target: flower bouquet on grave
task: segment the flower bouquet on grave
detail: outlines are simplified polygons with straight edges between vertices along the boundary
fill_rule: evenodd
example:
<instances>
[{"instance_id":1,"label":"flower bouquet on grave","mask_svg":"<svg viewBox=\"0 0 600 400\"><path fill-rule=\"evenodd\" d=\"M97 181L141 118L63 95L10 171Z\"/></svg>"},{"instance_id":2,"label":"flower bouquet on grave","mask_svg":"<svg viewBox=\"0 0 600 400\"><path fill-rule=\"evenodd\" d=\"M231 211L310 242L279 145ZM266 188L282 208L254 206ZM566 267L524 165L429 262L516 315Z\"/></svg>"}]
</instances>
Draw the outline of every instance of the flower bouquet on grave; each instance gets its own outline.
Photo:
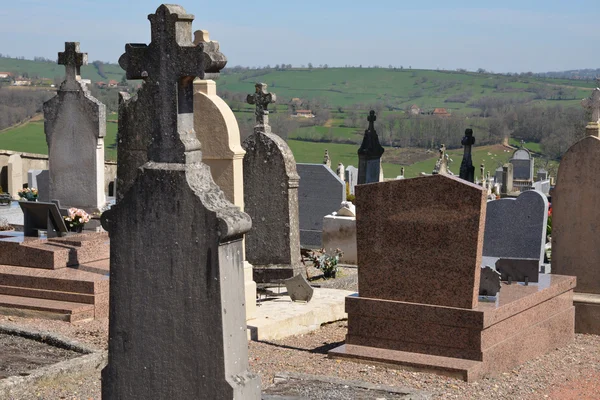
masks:
<instances>
[{"instance_id":1,"label":"flower bouquet on grave","mask_svg":"<svg viewBox=\"0 0 600 400\"><path fill-rule=\"evenodd\" d=\"M323 273L324 279L335 278L338 270L338 265L339 261L343 254L343 252L339 248L335 250L335 255L330 255L326 253L325 249L314 250L310 252L307 258L312 261L315 268L320 269Z\"/></svg>"},{"instance_id":2,"label":"flower bouquet on grave","mask_svg":"<svg viewBox=\"0 0 600 400\"><path fill-rule=\"evenodd\" d=\"M37 201L38 195L38 190L35 188L25 188L19 191L18 190L18 195L22 201L24 199L28 201Z\"/></svg>"},{"instance_id":3,"label":"flower bouquet on grave","mask_svg":"<svg viewBox=\"0 0 600 400\"><path fill-rule=\"evenodd\" d=\"M75 208L68 208L68 215L63 217L68 230L74 232L81 233L85 224L90 221L90 215L81 209Z\"/></svg>"}]
</instances>

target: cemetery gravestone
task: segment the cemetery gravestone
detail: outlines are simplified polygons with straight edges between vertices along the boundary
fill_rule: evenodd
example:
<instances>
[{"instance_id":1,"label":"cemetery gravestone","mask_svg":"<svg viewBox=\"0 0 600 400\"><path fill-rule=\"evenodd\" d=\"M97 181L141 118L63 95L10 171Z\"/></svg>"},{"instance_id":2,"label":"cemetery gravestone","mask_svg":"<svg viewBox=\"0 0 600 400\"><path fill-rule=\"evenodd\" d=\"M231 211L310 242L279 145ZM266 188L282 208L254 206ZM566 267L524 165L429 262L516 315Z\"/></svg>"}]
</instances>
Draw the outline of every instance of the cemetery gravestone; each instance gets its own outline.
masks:
<instances>
[{"instance_id":1,"label":"cemetery gravestone","mask_svg":"<svg viewBox=\"0 0 600 400\"><path fill-rule=\"evenodd\" d=\"M66 205L85 209L89 211L98 211L105 203L104 178L104 138L106 134L106 107L91 95L85 84L80 82L80 67L87 64L87 53L79 53L79 42L65 42L65 52L59 53L58 63L66 67L66 79L61 85L56 96L44 103L44 129L48 146L49 174L49 198L59 200Z\"/></svg>"},{"instance_id":2,"label":"cemetery gravestone","mask_svg":"<svg viewBox=\"0 0 600 400\"><path fill-rule=\"evenodd\" d=\"M116 205L103 214L103 225L111 235L111 255L109 349L108 364L102 373L102 399L260 399L260 380L248 371L248 361L242 269L242 236L250 229L251 219L228 201L212 179L209 167L201 162L200 144L194 131L193 80L197 76L202 79L211 77L224 67L226 60L215 43L192 44L191 16L179 5L162 5L149 18L152 29L150 45L128 44L119 64L126 70L127 79L145 79L145 91L122 106L133 119L142 118L130 114L143 109L143 115L153 116L148 147L148 162L139 168L137 175ZM131 132L136 127L128 127L121 132ZM140 134L144 134L149 125L144 125ZM119 124L127 124L130 120L119 120Z\"/></svg>"},{"instance_id":3,"label":"cemetery gravestone","mask_svg":"<svg viewBox=\"0 0 600 400\"><path fill-rule=\"evenodd\" d=\"M358 184L372 183L380 181L381 163L381 157L384 152L384 148L380 145L377 133L374 127L374 123L376 119L375 111L371 110L367 119L369 123L368 129L365 132L361 146L358 151L359 160L358 177Z\"/></svg>"},{"instance_id":4,"label":"cemetery gravestone","mask_svg":"<svg viewBox=\"0 0 600 400\"><path fill-rule=\"evenodd\" d=\"M553 213L552 220L552 273L573 275L577 276L577 286L574 300L576 307L576 332L600 334L600 237L597 230L600 223L600 188L598 184L597 163L600 156L600 138L593 136L587 136L571 146L563 156L559 167L556 186L553 191L552 200Z\"/></svg>"},{"instance_id":5,"label":"cemetery gravestone","mask_svg":"<svg viewBox=\"0 0 600 400\"><path fill-rule=\"evenodd\" d=\"M591 121L587 123L586 129L587 135L592 136L600 137L600 88L596 87L592 92L592 94L589 98L582 100L582 106L591 112ZM600 84L597 80L597 84Z\"/></svg>"},{"instance_id":6,"label":"cemetery gravestone","mask_svg":"<svg viewBox=\"0 0 600 400\"><path fill-rule=\"evenodd\" d=\"M516 198L506 198L487 202L487 208L483 252L483 257L537 259L540 265L544 262L544 248L546 241L546 233L548 214L548 201L545 195L537 191L527 191L522 193Z\"/></svg>"},{"instance_id":7,"label":"cemetery gravestone","mask_svg":"<svg viewBox=\"0 0 600 400\"><path fill-rule=\"evenodd\" d=\"M212 80L205 80L195 79L194 84L194 127L198 139L202 145L203 162L210 167L212 176L215 182L223 191L229 201L230 201L244 211L243 159L245 152L241 145L239 127L233 111L229 107L216 93L216 82ZM252 278L253 273L252 266L246 260L244 247L244 274L245 280L246 314L247 319L255 318L256 308L256 284ZM206 43L210 41L208 31L200 30L195 32L195 44Z\"/></svg>"},{"instance_id":8,"label":"cemetery gravestone","mask_svg":"<svg viewBox=\"0 0 600 400\"><path fill-rule=\"evenodd\" d=\"M8 168L8 187L7 191L13 196L13 199L19 199L18 192L23 189L23 173L22 160L20 154L14 154L9 156L7 170Z\"/></svg>"},{"instance_id":9,"label":"cemetery gravestone","mask_svg":"<svg viewBox=\"0 0 600 400\"><path fill-rule=\"evenodd\" d=\"M519 364L569 343L573 338L573 290L576 278L556 275L540 275L540 285L503 284L498 294L499 277L497 272L486 269L482 289L497 296L494 302L478 301L481 284L481 262L486 211L485 191L477 185L452 176L433 175L418 178L390 181L374 185L358 185L357 190L357 236L359 293L346 298L348 329L345 344L329 352L330 357L352 359L359 362L397 364L462 378L469 381L509 371Z\"/></svg>"},{"instance_id":10,"label":"cemetery gravestone","mask_svg":"<svg viewBox=\"0 0 600 400\"><path fill-rule=\"evenodd\" d=\"M322 248L323 218L340 208L340 203L345 200L345 187L344 182L340 180L330 168L325 165L319 164L297 164L297 170L300 177L300 183L298 193L299 211L300 242L302 247L313 248Z\"/></svg>"},{"instance_id":11,"label":"cemetery gravestone","mask_svg":"<svg viewBox=\"0 0 600 400\"><path fill-rule=\"evenodd\" d=\"M294 157L291 150L284 140L272 132L268 120L268 104L275 102L276 96L266 91L267 84L257 82L254 94L248 96L247 101L256 106L256 125L252 134L244 141L243 146L246 152L243 162L245 212L249 214L254 222L252 230L246 235L246 258L254 267L254 281L259 282L269 282L289 278L304 271L300 263L300 248L298 206L298 194L299 178Z\"/></svg>"},{"instance_id":12,"label":"cemetery gravestone","mask_svg":"<svg viewBox=\"0 0 600 400\"><path fill-rule=\"evenodd\" d=\"M355 188L358 183L358 169L351 165L346 168L345 173L345 181L348 183L349 187L350 194L355 195Z\"/></svg>"},{"instance_id":13,"label":"cemetery gravestone","mask_svg":"<svg viewBox=\"0 0 600 400\"><path fill-rule=\"evenodd\" d=\"M345 181L345 169L343 163L339 162L341 163L338 163L338 166L336 170L336 173L340 180Z\"/></svg>"},{"instance_id":14,"label":"cemetery gravestone","mask_svg":"<svg viewBox=\"0 0 600 400\"><path fill-rule=\"evenodd\" d=\"M466 180L470 182L474 182L474 167L472 161L472 157L471 153L475 140L472 129L465 129L465 135L462 139L461 143L464 147L463 159L461 163L460 170L460 178Z\"/></svg>"}]
</instances>

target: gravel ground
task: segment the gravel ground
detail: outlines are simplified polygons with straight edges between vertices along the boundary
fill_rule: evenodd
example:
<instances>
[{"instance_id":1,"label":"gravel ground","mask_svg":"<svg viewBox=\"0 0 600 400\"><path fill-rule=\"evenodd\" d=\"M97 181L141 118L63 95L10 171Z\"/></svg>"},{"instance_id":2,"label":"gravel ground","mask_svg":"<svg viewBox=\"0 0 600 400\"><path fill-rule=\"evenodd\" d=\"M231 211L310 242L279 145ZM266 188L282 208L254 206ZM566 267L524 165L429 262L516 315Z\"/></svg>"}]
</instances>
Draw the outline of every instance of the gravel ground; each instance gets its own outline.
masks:
<instances>
[{"instance_id":1,"label":"gravel ground","mask_svg":"<svg viewBox=\"0 0 600 400\"><path fill-rule=\"evenodd\" d=\"M391 369L378 366L328 359L326 355L327 351L343 342L347 328L346 322L338 322L322 326L320 330L303 335L272 342L250 342L249 347L250 370L260 374L265 392L278 390L273 377L282 372L309 374L326 377L333 377L426 392L437 399L600 399L600 336L588 335L576 335L575 341L567 347L555 350L510 371L497 378L468 383L431 374ZM107 343L108 320L77 324L70 324L63 322L0 316L1 323L8 320L20 326L46 330L104 349ZM100 399L100 376L79 376L75 374L59 386L50 383L39 389L30 399Z\"/></svg>"}]
</instances>

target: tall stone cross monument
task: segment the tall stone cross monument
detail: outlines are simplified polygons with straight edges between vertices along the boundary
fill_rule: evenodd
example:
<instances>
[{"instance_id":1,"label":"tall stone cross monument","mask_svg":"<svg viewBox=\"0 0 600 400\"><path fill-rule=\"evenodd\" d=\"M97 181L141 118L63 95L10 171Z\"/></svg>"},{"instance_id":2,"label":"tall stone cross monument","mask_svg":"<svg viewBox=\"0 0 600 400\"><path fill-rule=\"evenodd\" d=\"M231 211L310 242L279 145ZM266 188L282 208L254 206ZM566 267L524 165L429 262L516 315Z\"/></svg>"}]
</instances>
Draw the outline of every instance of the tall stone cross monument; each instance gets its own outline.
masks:
<instances>
[{"instance_id":1,"label":"tall stone cross monument","mask_svg":"<svg viewBox=\"0 0 600 400\"><path fill-rule=\"evenodd\" d=\"M369 123L368 129L365 132L361 146L358 151L359 160L358 177L358 184L372 183L380 181L381 161L381 157L384 153L384 149L380 144L374 125L376 118L375 110L371 110L367 119Z\"/></svg>"},{"instance_id":2,"label":"tall stone cross monument","mask_svg":"<svg viewBox=\"0 0 600 400\"><path fill-rule=\"evenodd\" d=\"M593 136L600 137L600 87L596 87L598 88L593 89L592 94L589 98L582 100L582 106L588 110L590 110L592 115L591 120L586 127L586 131L588 136ZM598 86L600 86L600 79L597 79Z\"/></svg>"},{"instance_id":3,"label":"tall stone cross monument","mask_svg":"<svg viewBox=\"0 0 600 400\"><path fill-rule=\"evenodd\" d=\"M267 84L263 83L257 83L255 86L255 93L247 95L247 102L252 105L255 105L255 109L256 125L254 129L266 133L270 133L272 129L270 128L268 114L269 116L268 105L276 102L276 94L267 92Z\"/></svg>"},{"instance_id":4,"label":"tall stone cross monument","mask_svg":"<svg viewBox=\"0 0 600 400\"><path fill-rule=\"evenodd\" d=\"M90 94L85 84L80 82L80 67L87 64L87 53L79 52L79 42L66 42L64 52L58 53L58 63L65 66L66 76L60 87L56 96L44 103L44 127L49 153L49 191L48 196L50 200L59 200L62 205L81 208L91 211L98 211L105 203L104 178L104 138L106 134L106 107Z\"/></svg>"},{"instance_id":5,"label":"tall stone cross monument","mask_svg":"<svg viewBox=\"0 0 600 400\"><path fill-rule=\"evenodd\" d=\"M462 139L461 143L464 147L464 153L460 168L460 178L466 180L470 182L474 182L474 177L475 169L473 165L471 151L472 153L472 146L475 142L472 129L465 129L465 135Z\"/></svg>"},{"instance_id":6,"label":"tall stone cross monument","mask_svg":"<svg viewBox=\"0 0 600 400\"><path fill-rule=\"evenodd\" d=\"M248 360L245 315L242 236L252 227L249 216L230 203L211 177L210 168L201 162L200 144L193 129L193 78L217 73L227 63L216 44L193 45L192 40L192 17L179 5L162 5L149 18L152 28L151 45L129 44L119 62L126 71L128 79L145 79L144 85L137 97L120 104L127 118L118 124L149 120L145 125L124 127L120 132L136 135L151 135L140 142L148 143L147 162L140 166L119 164L117 174L124 168L137 169L137 173L116 205L102 216L103 225L111 235L111 254L109 348L108 366L102 372L102 399L260 399L260 380L248 371Z\"/></svg>"},{"instance_id":7,"label":"tall stone cross monument","mask_svg":"<svg viewBox=\"0 0 600 400\"><path fill-rule=\"evenodd\" d=\"M253 132L242 145L246 151L243 168L244 182L244 198L245 210L255 222L251 230L246 236L246 258L253 266L253 278L258 283L277 281L302 273L300 250L298 196L299 178L294 157L287 143L277 135L271 132L271 128L268 122L268 105L275 102L277 95L267 92L267 84L257 83L253 94L247 95L247 102L256 106L256 125Z\"/></svg>"}]
</instances>

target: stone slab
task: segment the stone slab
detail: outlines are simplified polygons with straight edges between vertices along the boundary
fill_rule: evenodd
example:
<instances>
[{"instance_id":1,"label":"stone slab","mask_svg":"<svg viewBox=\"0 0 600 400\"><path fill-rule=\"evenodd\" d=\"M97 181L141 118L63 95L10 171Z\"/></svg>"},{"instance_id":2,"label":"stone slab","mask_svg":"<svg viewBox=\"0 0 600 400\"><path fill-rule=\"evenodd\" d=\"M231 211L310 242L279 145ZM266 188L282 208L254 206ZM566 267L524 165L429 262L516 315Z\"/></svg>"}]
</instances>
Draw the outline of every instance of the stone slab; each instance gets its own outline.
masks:
<instances>
[{"instance_id":1,"label":"stone slab","mask_svg":"<svg viewBox=\"0 0 600 400\"><path fill-rule=\"evenodd\" d=\"M499 343L487 352L484 361L478 361L411 352L393 350L357 345L343 345L329 352L330 358L341 358L361 362L376 363L388 366L400 366L404 369L433 373L460 379L471 382L487 377L497 376L527 361L542 355L558 347L565 346L574 339L573 331L574 307L551 316L542 322L522 330L516 335Z\"/></svg>"},{"instance_id":2,"label":"stone slab","mask_svg":"<svg viewBox=\"0 0 600 400\"><path fill-rule=\"evenodd\" d=\"M486 193L481 187L452 176L435 175L430 176L357 186L357 239L360 291L362 297L402 301L471 309L477 307L485 216ZM388 245L392 237L397 245L392 248Z\"/></svg>"},{"instance_id":3,"label":"stone slab","mask_svg":"<svg viewBox=\"0 0 600 400\"><path fill-rule=\"evenodd\" d=\"M303 334L319 329L321 324L346 319L347 315L344 309L345 298L354 292L342 290L323 288L315 288L312 300L308 303L294 303L287 295L273 300L260 302L254 319L247 321L249 339L257 341L276 340L295 335Z\"/></svg>"},{"instance_id":4,"label":"stone slab","mask_svg":"<svg viewBox=\"0 0 600 400\"><path fill-rule=\"evenodd\" d=\"M538 258L532 259L502 258L496 262L496 270L501 274L501 278L503 281L534 282L538 282L540 270L540 262Z\"/></svg>"},{"instance_id":5,"label":"stone slab","mask_svg":"<svg viewBox=\"0 0 600 400\"><path fill-rule=\"evenodd\" d=\"M47 269L58 269L92 262L109 258L109 240L106 232L92 232L57 238L51 238L25 237L22 232L0 232L0 264Z\"/></svg>"},{"instance_id":6,"label":"stone slab","mask_svg":"<svg viewBox=\"0 0 600 400\"><path fill-rule=\"evenodd\" d=\"M488 257L532 259L537 258L541 264L544 259L544 246L546 242L546 232L548 213L548 201L546 196L537 191L532 190L521 193L517 198L506 198L490 201L487 204L483 250L483 256Z\"/></svg>"}]
</instances>

